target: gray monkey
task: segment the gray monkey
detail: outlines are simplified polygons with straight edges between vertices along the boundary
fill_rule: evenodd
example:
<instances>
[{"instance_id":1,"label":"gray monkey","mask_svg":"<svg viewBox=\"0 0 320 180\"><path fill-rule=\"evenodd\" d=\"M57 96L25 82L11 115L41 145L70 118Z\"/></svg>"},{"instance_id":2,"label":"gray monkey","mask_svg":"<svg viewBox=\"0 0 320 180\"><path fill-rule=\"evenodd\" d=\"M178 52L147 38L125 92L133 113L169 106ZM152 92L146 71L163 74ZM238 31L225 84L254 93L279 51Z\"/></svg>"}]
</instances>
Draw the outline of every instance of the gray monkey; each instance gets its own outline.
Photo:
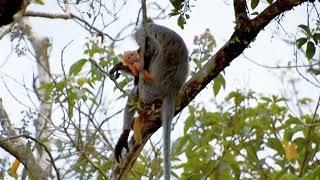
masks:
<instances>
[{"instance_id":1,"label":"gray monkey","mask_svg":"<svg viewBox=\"0 0 320 180\"><path fill-rule=\"evenodd\" d=\"M152 79L149 81L144 81L142 94L140 95L140 99L146 104L151 103L156 99L162 99L161 116L163 128L164 150L164 176L165 180L170 180L170 144L171 122L174 116L175 106L175 100L179 90L185 82L188 75L189 68L188 57L188 50L182 38L177 33L170 29L163 26L152 23L148 23L145 28L146 43L144 59L144 69L150 72ZM121 152L124 147L128 150L128 137L133 124L135 111L137 110L131 105L134 100L136 103L139 98L139 88L136 84L131 91L124 110L124 118L123 131L115 147L115 157L118 162L121 156ZM141 28L136 31L135 37L138 44L140 45L142 36ZM121 65L117 64L110 72L111 75L120 69Z\"/></svg>"}]
</instances>

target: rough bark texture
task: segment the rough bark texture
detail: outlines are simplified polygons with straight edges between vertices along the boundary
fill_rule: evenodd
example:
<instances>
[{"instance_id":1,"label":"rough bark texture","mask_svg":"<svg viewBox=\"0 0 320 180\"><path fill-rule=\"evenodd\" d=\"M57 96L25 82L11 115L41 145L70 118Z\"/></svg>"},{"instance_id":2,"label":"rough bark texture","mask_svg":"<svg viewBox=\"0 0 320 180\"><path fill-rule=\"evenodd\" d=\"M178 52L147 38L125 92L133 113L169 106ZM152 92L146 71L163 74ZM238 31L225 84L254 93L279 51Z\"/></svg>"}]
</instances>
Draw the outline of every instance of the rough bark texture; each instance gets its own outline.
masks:
<instances>
[{"instance_id":1,"label":"rough bark texture","mask_svg":"<svg viewBox=\"0 0 320 180\"><path fill-rule=\"evenodd\" d=\"M30 174L32 178L36 180L40 180L47 179L47 173L41 168L39 164L36 160L29 145L24 141L23 141L21 137L17 137L18 134L10 122L10 120L2 104L1 99L0 101L0 124L3 129L3 131L7 133L7 137L16 137L18 138L5 139L1 136L0 143L0 147L4 149L15 157L23 164Z\"/></svg>"},{"instance_id":2,"label":"rough bark texture","mask_svg":"<svg viewBox=\"0 0 320 180\"><path fill-rule=\"evenodd\" d=\"M204 65L202 69L187 82L180 91L176 101L176 114L180 112L183 108L187 106L191 100L195 98L198 93L203 89L238 56L242 53L257 36L260 31L275 18L282 13L291 9L307 1L308 0L279 0L270 5L255 18L250 20L246 11L246 0L234 0L235 20L236 23L234 32L226 44ZM139 118L142 119L143 125L142 129L145 129L142 135L143 139L141 144L135 143L133 139L129 142L130 150L122 163L117 166L116 171L116 179L126 179L126 176L146 143L155 131L157 131L161 126L161 121L159 112L160 105L155 105L157 111L153 111L149 108L144 108L141 113Z\"/></svg>"}]
</instances>

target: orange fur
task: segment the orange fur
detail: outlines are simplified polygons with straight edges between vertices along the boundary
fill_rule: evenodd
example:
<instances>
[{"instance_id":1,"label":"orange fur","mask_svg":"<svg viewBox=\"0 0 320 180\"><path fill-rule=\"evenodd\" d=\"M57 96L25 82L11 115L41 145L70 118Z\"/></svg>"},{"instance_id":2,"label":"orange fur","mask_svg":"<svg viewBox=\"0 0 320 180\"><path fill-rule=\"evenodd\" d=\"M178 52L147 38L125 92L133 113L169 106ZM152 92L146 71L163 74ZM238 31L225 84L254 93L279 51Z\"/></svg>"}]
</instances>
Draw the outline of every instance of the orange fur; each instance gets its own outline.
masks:
<instances>
[{"instance_id":1,"label":"orange fur","mask_svg":"<svg viewBox=\"0 0 320 180\"><path fill-rule=\"evenodd\" d=\"M140 62L140 55L138 51L125 51L123 57L123 65L128 66L131 71L133 75L134 76L138 76L141 71L143 70L143 68ZM152 80L152 77L149 71L148 70L144 70L144 81L148 81Z\"/></svg>"}]
</instances>

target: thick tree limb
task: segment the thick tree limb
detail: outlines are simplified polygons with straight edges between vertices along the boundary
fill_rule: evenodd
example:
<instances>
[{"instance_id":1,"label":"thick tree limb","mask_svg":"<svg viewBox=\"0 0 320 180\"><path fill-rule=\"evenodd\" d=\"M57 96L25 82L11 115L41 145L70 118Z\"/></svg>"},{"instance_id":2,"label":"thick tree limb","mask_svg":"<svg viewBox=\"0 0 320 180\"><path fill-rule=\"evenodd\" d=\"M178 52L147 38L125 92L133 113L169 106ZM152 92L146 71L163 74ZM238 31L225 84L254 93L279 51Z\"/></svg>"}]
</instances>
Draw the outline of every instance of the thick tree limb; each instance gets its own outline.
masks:
<instances>
[{"instance_id":1,"label":"thick tree limb","mask_svg":"<svg viewBox=\"0 0 320 180\"><path fill-rule=\"evenodd\" d=\"M296 6L308 0L279 0L268 7L255 18L251 20L247 17L245 0L234 0L234 5L236 20L237 23L234 32L228 41L203 67L203 68L190 79L180 91L176 103L176 113L180 112L185 107L189 104L190 101L194 99L199 92L203 89L222 71L238 56L241 54L256 37L261 30L275 18L282 13L291 9ZM146 131L142 133L143 139L143 144L136 144L132 138L130 144L132 147L124 160L125 161L116 168L117 179L124 179L134 163L143 148L144 145L154 132L161 127L161 121L158 113L157 119L152 112L150 116L151 109L144 109L140 115L144 122L142 129ZM160 108L157 104L156 108Z\"/></svg>"},{"instance_id":2,"label":"thick tree limb","mask_svg":"<svg viewBox=\"0 0 320 180\"><path fill-rule=\"evenodd\" d=\"M1 136L0 141L0 147L4 149L18 159L25 167L29 172L32 177L37 180L47 179L47 173L41 168L39 164L36 160L29 145L20 138L11 139L9 140L4 140ZM11 124L8 116L3 106L1 100L0 103L0 124L2 127L4 132L6 132L8 137L12 137L17 136L17 133Z\"/></svg>"},{"instance_id":3,"label":"thick tree limb","mask_svg":"<svg viewBox=\"0 0 320 180\"><path fill-rule=\"evenodd\" d=\"M234 5L234 8L236 24L237 25L245 23L249 20L247 9L247 5L246 0L235 0L233 1Z\"/></svg>"}]
</instances>

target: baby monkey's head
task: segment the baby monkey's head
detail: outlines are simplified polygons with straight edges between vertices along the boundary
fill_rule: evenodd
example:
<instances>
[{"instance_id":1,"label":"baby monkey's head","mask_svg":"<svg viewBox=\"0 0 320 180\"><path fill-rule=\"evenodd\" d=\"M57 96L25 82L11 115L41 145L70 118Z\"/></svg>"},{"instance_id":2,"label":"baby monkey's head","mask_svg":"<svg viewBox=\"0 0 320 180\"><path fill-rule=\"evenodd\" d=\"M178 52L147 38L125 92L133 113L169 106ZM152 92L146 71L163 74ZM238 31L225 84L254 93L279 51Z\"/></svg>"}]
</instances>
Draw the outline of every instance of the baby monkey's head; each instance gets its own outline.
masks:
<instances>
[{"instance_id":1,"label":"baby monkey's head","mask_svg":"<svg viewBox=\"0 0 320 180\"><path fill-rule=\"evenodd\" d=\"M123 57L123 62L126 63L131 63L138 62L140 61L140 57L138 51L125 51Z\"/></svg>"}]
</instances>

